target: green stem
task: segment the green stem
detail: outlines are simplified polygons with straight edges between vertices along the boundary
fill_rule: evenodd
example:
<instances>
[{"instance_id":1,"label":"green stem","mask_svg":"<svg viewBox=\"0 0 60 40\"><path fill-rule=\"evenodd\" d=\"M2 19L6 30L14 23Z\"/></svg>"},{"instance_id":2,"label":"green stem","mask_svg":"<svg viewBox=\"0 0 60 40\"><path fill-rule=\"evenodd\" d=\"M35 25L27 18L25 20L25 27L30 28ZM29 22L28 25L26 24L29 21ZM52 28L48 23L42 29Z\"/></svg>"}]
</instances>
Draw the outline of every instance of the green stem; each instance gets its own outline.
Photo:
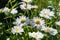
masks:
<instances>
[{"instance_id":1,"label":"green stem","mask_svg":"<svg viewBox=\"0 0 60 40\"><path fill-rule=\"evenodd\" d=\"M27 9L27 14L29 18L29 11Z\"/></svg>"}]
</instances>

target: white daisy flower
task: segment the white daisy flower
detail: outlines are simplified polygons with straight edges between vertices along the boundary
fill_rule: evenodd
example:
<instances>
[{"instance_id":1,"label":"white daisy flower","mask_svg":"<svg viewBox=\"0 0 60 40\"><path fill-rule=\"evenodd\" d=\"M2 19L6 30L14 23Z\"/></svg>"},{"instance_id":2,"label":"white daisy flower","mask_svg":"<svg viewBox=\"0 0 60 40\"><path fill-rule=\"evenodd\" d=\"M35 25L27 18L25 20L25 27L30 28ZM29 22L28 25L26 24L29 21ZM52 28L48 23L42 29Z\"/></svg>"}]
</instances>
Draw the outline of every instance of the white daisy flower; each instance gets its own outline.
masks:
<instances>
[{"instance_id":1,"label":"white daisy flower","mask_svg":"<svg viewBox=\"0 0 60 40\"><path fill-rule=\"evenodd\" d=\"M30 23L33 27L36 27L37 25L37 28L41 27L41 28L45 26L45 24L44 20L40 19L42 18L34 17Z\"/></svg>"},{"instance_id":2,"label":"white daisy flower","mask_svg":"<svg viewBox=\"0 0 60 40\"><path fill-rule=\"evenodd\" d=\"M22 34L20 33L24 32L23 28L19 26L15 26L13 27L11 32L14 34L17 33Z\"/></svg>"},{"instance_id":3,"label":"white daisy flower","mask_svg":"<svg viewBox=\"0 0 60 40\"><path fill-rule=\"evenodd\" d=\"M11 10L7 7L6 7L1 11L4 12L9 12Z\"/></svg>"},{"instance_id":4,"label":"white daisy flower","mask_svg":"<svg viewBox=\"0 0 60 40\"><path fill-rule=\"evenodd\" d=\"M16 23L21 26L28 25L29 24L29 20L28 17L24 16L20 16L20 17L16 19Z\"/></svg>"},{"instance_id":5,"label":"white daisy flower","mask_svg":"<svg viewBox=\"0 0 60 40\"><path fill-rule=\"evenodd\" d=\"M46 27L42 29L43 31L48 33L52 35L56 35L58 33L57 30L49 27Z\"/></svg>"},{"instance_id":6,"label":"white daisy flower","mask_svg":"<svg viewBox=\"0 0 60 40\"><path fill-rule=\"evenodd\" d=\"M50 18L54 16L54 12L52 11L49 10L51 9L43 9L40 13L39 15L42 17L49 19L52 19Z\"/></svg>"},{"instance_id":7,"label":"white daisy flower","mask_svg":"<svg viewBox=\"0 0 60 40\"><path fill-rule=\"evenodd\" d=\"M31 5L29 4L24 3L20 5L20 8L24 10L31 10Z\"/></svg>"},{"instance_id":8,"label":"white daisy flower","mask_svg":"<svg viewBox=\"0 0 60 40\"><path fill-rule=\"evenodd\" d=\"M60 21L56 22L55 23L55 24L60 26Z\"/></svg>"},{"instance_id":9,"label":"white daisy flower","mask_svg":"<svg viewBox=\"0 0 60 40\"><path fill-rule=\"evenodd\" d=\"M23 0L21 0L28 3L33 1L31 0Z\"/></svg>"},{"instance_id":10,"label":"white daisy flower","mask_svg":"<svg viewBox=\"0 0 60 40\"><path fill-rule=\"evenodd\" d=\"M12 9L11 13L14 14L18 13L19 12L15 9Z\"/></svg>"},{"instance_id":11,"label":"white daisy flower","mask_svg":"<svg viewBox=\"0 0 60 40\"><path fill-rule=\"evenodd\" d=\"M44 38L42 37L45 35L40 32L31 32L33 33L29 32L29 34L28 32L29 36L35 38L36 40Z\"/></svg>"}]
</instances>

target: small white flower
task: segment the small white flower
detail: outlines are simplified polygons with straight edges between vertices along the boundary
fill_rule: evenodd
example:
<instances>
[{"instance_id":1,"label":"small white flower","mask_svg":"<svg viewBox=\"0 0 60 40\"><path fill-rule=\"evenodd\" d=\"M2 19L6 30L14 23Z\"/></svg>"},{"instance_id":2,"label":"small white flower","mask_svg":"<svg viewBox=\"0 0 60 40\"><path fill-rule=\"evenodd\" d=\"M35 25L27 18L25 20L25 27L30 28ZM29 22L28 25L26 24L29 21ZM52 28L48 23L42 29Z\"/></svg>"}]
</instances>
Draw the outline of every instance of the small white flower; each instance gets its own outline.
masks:
<instances>
[{"instance_id":1,"label":"small white flower","mask_svg":"<svg viewBox=\"0 0 60 40\"><path fill-rule=\"evenodd\" d=\"M52 19L50 18L54 16L54 12L52 11L49 10L51 9L43 9L40 13L39 15L42 17L49 19Z\"/></svg>"},{"instance_id":2,"label":"small white flower","mask_svg":"<svg viewBox=\"0 0 60 40\"><path fill-rule=\"evenodd\" d=\"M42 29L44 32L47 32L52 35L56 35L58 33L57 30L49 27L46 27Z\"/></svg>"},{"instance_id":3,"label":"small white flower","mask_svg":"<svg viewBox=\"0 0 60 40\"><path fill-rule=\"evenodd\" d=\"M23 28L19 26L15 26L12 28L12 32L13 34L17 33L22 34L20 33L24 32Z\"/></svg>"},{"instance_id":4,"label":"small white flower","mask_svg":"<svg viewBox=\"0 0 60 40\"><path fill-rule=\"evenodd\" d=\"M18 13L19 12L15 9L12 9L11 13L14 14Z\"/></svg>"},{"instance_id":5,"label":"small white flower","mask_svg":"<svg viewBox=\"0 0 60 40\"><path fill-rule=\"evenodd\" d=\"M7 7L6 7L1 11L4 12L9 12L11 10Z\"/></svg>"},{"instance_id":6,"label":"small white flower","mask_svg":"<svg viewBox=\"0 0 60 40\"><path fill-rule=\"evenodd\" d=\"M33 33L29 32L29 36L35 38L37 40L38 39L42 39L44 35L45 34L43 34L40 32L31 32Z\"/></svg>"},{"instance_id":7,"label":"small white flower","mask_svg":"<svg viewBox=\"0 0 60 40\"><path fill-rule=\"evenodd\" d=\"M31 5L29 4L24 3L20 5L20 8L24 10L31 10Z\"/></svg>"},{"instance_id":8,"label":"small white flower","mask_svg":"<svg viewBox=\"0 0 60 40\"><path fill-rule=\"evenodd\" d=\"M21 26L23 26L29 24L29 20L28 17L24 16L20 16L20 17L16 19L16 23Z\"/></svg>"},{"instance_id":9,"label":"small white flower","mask_svg":"<svg viewBox=\"0 0 60 40\"><path fill-rule=\"evenodd\" d=\"M32 0L21 0L23 1L29 3L27 2L32 2Z\"/></svg>"},{"instance_id":10,"label":"small white flower","mask_svg":"<svg viewBox=\"0 0 60 40\"><path fill-rule=\"evenodd\" d=\"M41 28L45 26L45 24L44 20L40 19L42 18L34 17L30 23L33 27L37 26L37 28L41 27Z\"/></svg>"},{"instance_id":11,"label":"small white flower","mask_svg":"<svg viewBox=\"0 0 60 40\"><path fill-rule=\"evenodd\" d=\"M59 21L55 23L57 24L55 25L59 25L60 27L60 21Z\"/></svg>"}]
</instances>

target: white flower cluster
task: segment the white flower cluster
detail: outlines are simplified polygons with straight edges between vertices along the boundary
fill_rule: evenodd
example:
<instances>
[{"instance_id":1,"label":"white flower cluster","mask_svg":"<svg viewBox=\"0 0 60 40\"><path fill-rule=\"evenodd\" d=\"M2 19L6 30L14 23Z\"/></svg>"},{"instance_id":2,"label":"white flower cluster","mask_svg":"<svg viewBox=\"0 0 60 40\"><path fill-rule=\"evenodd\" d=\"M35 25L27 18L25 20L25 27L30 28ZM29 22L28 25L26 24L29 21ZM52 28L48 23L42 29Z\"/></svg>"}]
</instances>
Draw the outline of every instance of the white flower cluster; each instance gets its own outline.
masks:
<instances>
[{"instance_id":1,"label":"white flower cluster","mask_svg":"<svg viewBox=\"0 0 60 40\"><path fill-rule=\"evenodd\" d=\"M45 8L47 9L42 9L44 10L40 11L39 16L41 17L33 17L33 19L29 19L29 17L24 16L20 16L16 18L15 22L12 24L17 24L12 28L11 32L14 34L19 34L17 33L22 34L22 32L24 32L23 26L28 26L28 25L32 26L32 28L36 28L37 29L45 32L50 34L51 35L55 36L58 32L57 29L55 29L51 27L46 27L45 21L44 18L49 20L53 19L51 18L54 17L55 13L49 9ZM35 5L28 4L33 1L31 0L22 0L23 2L20 6L21 9L24 10L31 10L31 8L39 8L37 7L39 6ZM36 39L37 40L39 40L43 38L44 36L44 34L43 33L38 31L39 32L28 32L29 37L32 37ZM18 13L18 12L16 8L12 9L12 10L7 7L6 7L2 9L2 12L7 13L15 14ZM57 23L55 24L60 26L60 21L56 22ZM9 40L9 38L6 39ZM32 30L33 30L34 29L32 29Z\"/></svg>"},{"instance_id":2,"label":"white flower cluster","mask_svg":"<svg viewBox=\"0 0 60 40\"><path fill-rule=\"evenodd\" d=\"M22 32L24 32L23 26L25 26L29 24L34 28L36 27L36 28L48 33L52 35L56 35L58 33L56 29L48 27L46 27L45 22L46 21L42 19L44 18L39 18L42 17L49 19L52 19L50 18L54 17L54 12L52 11L49 10L51 9L44 9L40 12L39 16L40 15L40 17L35 17L34 18L30 20L28 17L24 16L20 16L16 19L15 24L17 25L13 27L11 31L13 34L18 34L16 33L22 34ZM38 40L42 38L43 38L44 34L43 34L40 32L31 32L27 33L30 34L28 35L36 39L37 40ZM6 7L5 7L2 12L6 12L5 13L10 11L10 13L15 14L19 12L15 9L17 8L14 9L13 8L11 12L10 9ZM29 7L26 8L26 4L24 2L23 4L25 5L20 5L21 9L31 9L30 8L29 6L32 6L28 4L27 5ZM60 22L56 22L57 26L58 24L59 26Z\"/></svg>"},{"instance_id":3,"label":"white flower cluster","mask_svg":"<svg viewBox=\"0 0 60 40\"><path fill-rule=\"evenodd\" d=\"M23 1L21 5L20 6L21 9L24 10L31 10L31 8L38 8L38 6L36 5L32 5L28 3L33 1L31 0L21 0ZM12 10L7 7L2 8L4 9L0 9L0 11L5 12L3 13L8 14L8 12L12 14L15 14L19 12L15 9L17 8L12 9Z\"/></svg>"},{"instance_id":4,"label":"white flower cluster","mask_svg":"<svg viewBox=\"0 0 60 40\"><path fill-rule=\"evenodd\" d=\"M45 26L45 21L40 18L36 17L35 17L30 21L29 18L25 16L19 16L21 17L17 18L15 23L18 24L16 25L20 27L16 27L12 28L12 32L13 34L18 33L24 32L22 28L22 26L28 25L29 23L30 22L30 24L33 28L36 27L38 29L42 29L40 30L48 33L54 36L55 35L58 33L56 29L48 27ZM42 37L45 35L40 32L29 32L29 34L28 32L29 36L35 38L37 40L42 39L40 38L44 38Z\"/></svg>"},{"instance_id":5,"label":"white flower cluster","mask_svg":"<svg viewBox=\"0 0 60 40\"><path fill-rule=\"evenodd\" d=\"M3 7L5 8L1 9L1 12L4 12L6 14L8 13L15 14L19 12L15 9L17 8L12 9L12 10L7 7ZM11 10L11 11L10 12L10 10Z\"/></svg>"},{"instance_id":6,"label":"white flower cluster","mask_svg":"<svg viewBox=\"0 0 60 40\"><path fill-rule=\"evenodd\" d=\"M46 27L46 25L45 25L45 20L43 20L43 18L40 18L40 17L43 17L47 19L52 19L52 17L54 17L54 12L49 9L44 9L40 13L39 15L40 15L40 17L35 17L33 19L30 20L28 17L25 16L19 16L16 20L15 23L16 25L20 27L14 27L14 28L12 28L12 32L14 35L15 33L21 33L21 32L24 32L24 30L22 29L23 28L23 26L30 24L34 28L36 27L37 29L40 29L40 30L49 33L50 35L53 35L53 36L56 35L59 32L55 29L50 27ZM39 40L42 39L44 37L44 34L40 32L29 32L28 34L29 34L29 36L35 38L36 40ZM26 1L26 0L22 0L28 3L27 4L26 3L24 3L20 5L20 8L24 10L30 10L31 8L37 8L37 6L32 6L30 4L28 4L29 1L28 0ZM31 0L30 0L31 1Z\"/></svg>"}]
</instances>

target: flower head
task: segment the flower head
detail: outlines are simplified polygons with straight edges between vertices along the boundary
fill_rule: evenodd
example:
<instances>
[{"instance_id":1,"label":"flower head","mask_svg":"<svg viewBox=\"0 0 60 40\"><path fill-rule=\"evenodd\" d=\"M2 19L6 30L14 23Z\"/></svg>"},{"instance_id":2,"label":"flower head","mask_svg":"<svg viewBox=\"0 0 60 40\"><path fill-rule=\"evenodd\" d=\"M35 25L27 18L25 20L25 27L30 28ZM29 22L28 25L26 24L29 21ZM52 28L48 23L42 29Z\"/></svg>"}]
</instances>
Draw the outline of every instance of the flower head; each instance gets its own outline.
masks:
<instances>
[{"instance_id":1,"label":"flower head","mask_svg":"<svg viewBox=\"0 0 60 40\"><path fill-rule=\"evenodd\" d=\"M16 23L19 25L23 26L29 24L29 20L28 17L24 16L20 16L20 17L16 19Z\"/></svg>"},{"instance_id":2,"label":"flower head","mask_svg":"<svg viewBox=\"0 0 60 40\"><path fill-rule=\"evenodd\" d=\"M24 32L23 28L19 26L15 26L12 28L12 32L13 34L17 33L21 34L19 33Z\"/></svg>"},{"instance_id":3,"label":"flower head","mask_svg":"<svg viewBox=\"0 0 60 40\"><path fill-rule=\"evenodd\" d=\"M52 19L50 18L54 16L54 12L52 11L49 10L51 9L43 9L40 13L39 15L42 17L49 19Z\"/></svg>"},{"instance_id":4,"label":"flower head","mask_svg":"<svg viewBox=\"0 0 60 40\"><path fill-rule=\"evenodd\" d=\"M37 26L39 29L40 25L42 27L45 25L44 22L45 24L44 20L40 19L42 18L34 17L30 23L33 27Z\"/></svg>"},{"instance_id":5,"label":"flower head","mask_svg":"<svg viewBox=\"0 0 60 40\"><path fill-rule=\"evenodd\" d=\"M29 32L29 36L30 36L36 39L40 39L43 38L44 35L40 32L31 32L33 33Z\"/></svg>"},{"instance_id":6,"label":"flower head","mask_svg":"<svg viewBox=\"0 0 60 40\"><path fill-rule=\"evenodd\" d=\"M20 5L20 8L24 10L31 10L31 5L29 4L24 3Z\"/></svg>"},{"instance_id":7,"label":"flower head","mask_svg":"<svg viewBox=\"0 0 60 40\"><path fill-rule=\"evenodd\" d=\"M52 35L56 35L58 33L57 30L49 27L46 27L42 29L43 31L48 33Z\"/></svg>"}]
</instances>

